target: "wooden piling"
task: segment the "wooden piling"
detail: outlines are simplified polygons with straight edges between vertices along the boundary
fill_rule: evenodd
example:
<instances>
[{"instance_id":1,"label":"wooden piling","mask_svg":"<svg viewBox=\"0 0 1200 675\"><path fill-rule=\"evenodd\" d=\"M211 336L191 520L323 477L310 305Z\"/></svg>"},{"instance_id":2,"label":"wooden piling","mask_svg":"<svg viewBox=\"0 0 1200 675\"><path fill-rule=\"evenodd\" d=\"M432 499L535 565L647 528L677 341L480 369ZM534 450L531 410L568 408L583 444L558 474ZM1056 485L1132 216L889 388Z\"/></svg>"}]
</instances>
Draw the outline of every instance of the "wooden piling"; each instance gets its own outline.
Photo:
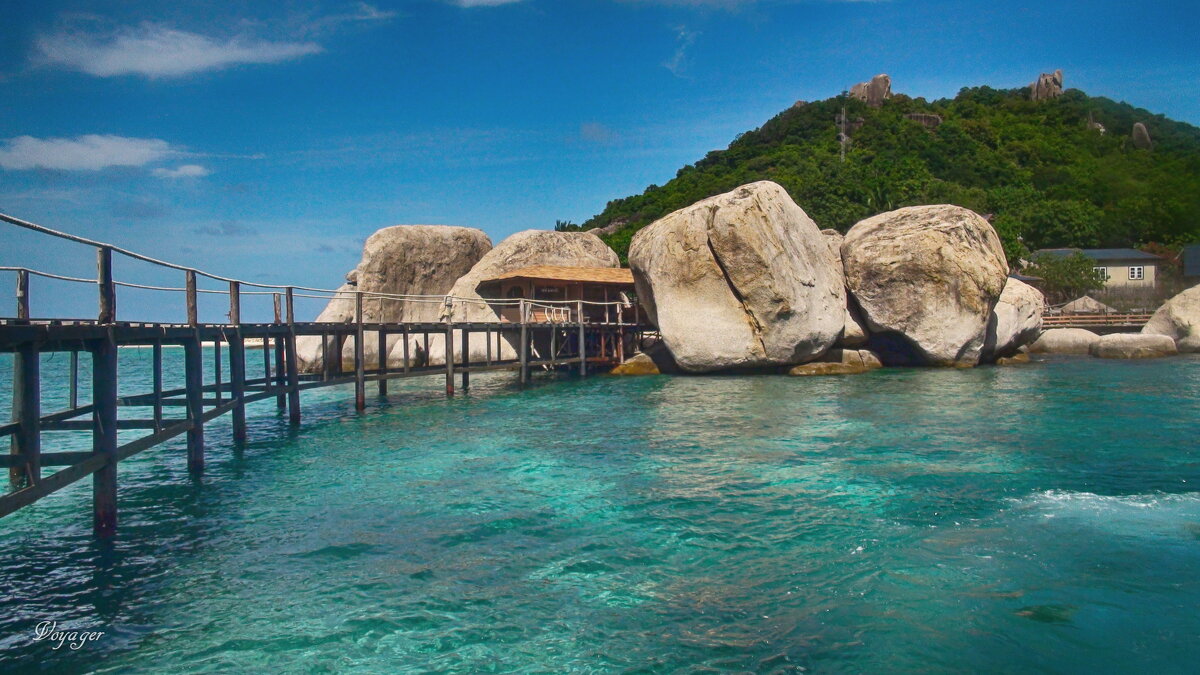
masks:
<instances>
[{"instance_id":1,"label":"wooden piling","mask_svg":"<svg viewBox=\"0 0 1200 675\"><path fill-rule=\"evenodd\" d=\"M78 408L78 358L79 352L73 348L70 354L69 394L69 405L70 409Z\"/></svg>"},{"instance_id":2,"label":"wooden piling","mask_svg":"<svg viewBox=\"0 0 1200 675\"><path fill-rule=\"evenodd\" d=\"M486 365L491 367L492 363L492 348L490 327L485 327L485 343Z\"/></svg>"},{"instance_id":3,"label":"wooden piling","mask_svg":"<svg viewBox=\"0 0 1200 675\"><path fill-rule=\"evenodd\" d=\"M222 348L221 346L222 342L219 338L213 342L214 358L214 393L217 406L222 404Z\"/></svg>"},{"instance_id":4,"label":"wooden piling","mask_svg":"<svg viewBox=\"0 0 1200 675\"><path fill-rule=\"evenodd\" d=\"M104 464L93 475L93 528L95 536L108 537L114 536L117 525L117 398L118 352L114 334L111 329L106 338L94 342L92 346L92 397L93 411L92 420L93 442L92 455L104 458Z\"/></svg>"},{"instance_id":5,"label":"wooden piling","mask_svg":"<svg viewBox=\"0 0 1200 675\"><path fill-rule=\"evenodd\" d=\"M445 375L446 397L451 398L455 395L454 376L454 352L453 329L452 324L447 320L445 332Z\"/></svg>"},{"instance_id":6,"label":"wooden piling","mask_svg":"<svg viewBox=\"0 0 1200 675\"><path fill-rule=\"evenodd\" d=\"M377 334L378 368L380 376L378 383L378 395L381 397L386 397L388 393L388 382L387 378L388 370L388 361L389 355L387 347L387 332L381 327Z\"/></svg>"},{"instance_id":7,"label":"wooden piling","mask_svg":"<svg viewBox=\"0 0 1200 675\"><path fill-rule=\"evenodd\" d=\"M291 424L299 424L301 419L299 388L298 361L297 363L294 305L294 288L289 286L286 290L286 318L289 330L286 340L285 356L288 385L288 400L289 416Z\"/></svg>"},{"instance_id":8,"label":"wooden piling","mask_svg":"<svg viewBox=\"0 0 1200 675\"><path fill-rule=\"evenodd\" d=\"M286 400L287 374L285 355L285 338L278 336L274 338L274 352L275 370L274 385L277 390L276 402L277 408L281 410L287 406Z\"/></svg>"},{"instance_id":9,"label":"wooden piling","mask_svg":"<svg viewBox=\"0 0 1200 675\"><path fill-rule=\"evenodd\" d=\"M247 439L245 405L245 387L246 375L244 342L241 330L240 299L240 285L237 281L229 283L230 311L230 322L232 326L232 334L227 336L230 366L230 393L234 406L232 412L233 439L236 444L243 444Z\"/></svg>"},{"instance_id":10,"label":"wooden piling","mask_svg":"<svg viewBox=\"0 0 1200 675\"><path fill-rule=\"evenodd\" d=\"M579 371L580 377L586 377L587 373L587 360L585 319L582 299L577 302L578 331L579 351Z\"/></svg>"},{"instance_id":11,"label":"wooden piling","mask_svg":"<svg viewBox=\"0 0 1200 675\"><path fill-rule=\"evenodd\" d=\"M112 248L106 246L97 248L99 303L98 324L109 324L114 323L116 319L117 301L112 268Z\"/></svg>"},{"instance_id":12,"label":"wooden piling","mask_svg":"<svg viewBox=\"0 0 1200 675\"><path fill-rule=\"evenodd\" d=\"M41 481L41 448L40 425L41 412L40 389L40 355L37 343L28 343L20 346L14 351L13 358L12 421L20 425L11 438L11 453L19 457L16 463L10 466L10 480L14 486L23 484L35 485Z\"/></svg>"},{"instance_id":13,"label":"wooden piling","mask_svg":"<svg viewBox=\"0 0 1200 675\"><path fill-rule=\"evenodd\" d=\"M470 342L469 337L470 333L469 328L465 326L460 330L461 334L462 366L463 370L461 375L462 387L464 392L468 391L470 386Z\"/></svg>"},{"instance_id":14,"label":"wooden piling","mask_svg":"<svg viewBox=\"0 0 1200 675\"><path fill-rule=\"evenodd\" d=\"M162 349L163 344L161 340L156 340L153 345L153 351L152 355L153 365L153 390L154 398L153 415L155 432L161 431L163 427L163 382L162 359L163 354Z\"/></svg>"},{"instance_id":15,"label":"wooden piling","mask_svg":"<svg viewBox=\"0 0 1200 675\"><path fill-rule=\"evenodd\" d=\"M184 341L186 402L187 416L192 425L187 434L187 450L188 468L191 473L198 475L204 471L203 370L202 347L199 331L195 331L193 337Z\"/></svg>"},{"instance_id":16,"label":"wooden piling","mask_svg":"<svg viewBox=\"0 0 1200 675\"><path fill-rule=\"evenodd\" d=\"M410 370L410 338L408 326L406 324L403 328L402 336L403 342L403 373L408 374Z\"/></svg>"},{"instance_id":17,"label":"wooden piling","mask_svg":"<svg viewBox=\"0 0 1200 675\"><path fill-rule=\"evenodd\" d=\"M361 291L355 291L355 332L354 355L355 381L355 402L356 410L361 412L366 409L365 379L365 336L363 324L363 295Z\"/></svg>"},{"instance_id":18,"label":"wooden piling","mask_svg":"<svg viewBox=\"0 0 1200 675\"><path fill-rule=\"evenodd\" d=\"M529 352L529 344L528 325L526 317L525 302L523 298L519 303L519 309L520 327L518 351L519 357L519 380L521 385L528 384L529 380L528 360Z\"/></svg>"}]
</instances>

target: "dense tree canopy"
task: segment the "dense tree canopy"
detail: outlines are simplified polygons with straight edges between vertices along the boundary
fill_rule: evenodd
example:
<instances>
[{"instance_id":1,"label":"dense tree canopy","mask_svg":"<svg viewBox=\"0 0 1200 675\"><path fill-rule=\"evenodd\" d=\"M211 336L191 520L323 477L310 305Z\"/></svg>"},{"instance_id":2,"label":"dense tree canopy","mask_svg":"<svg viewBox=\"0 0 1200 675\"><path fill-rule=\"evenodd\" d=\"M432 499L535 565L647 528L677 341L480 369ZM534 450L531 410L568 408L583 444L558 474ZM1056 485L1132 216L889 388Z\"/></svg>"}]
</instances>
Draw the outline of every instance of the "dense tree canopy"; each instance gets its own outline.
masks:
<instances>
[{"instance_id":1,"label":"dense tree canopy","mask_svg":"<svg viewBox=\"0 0 1200 675\"><path fill-rule=\"evenodd\" d=\"M758 129L738 136L725 151L713 151L694 165L685 166L665 186L650 186L641 194L610 202L604 211L581 225L585 229L610 226L605 238L624 259L634 232L658 218L699 200L759 179L780 183L820 227L844 231L863 218L902 206L949 202L991 215L1010 258L1043 247L1125 247L1157 242L1173 246L1200 239L1200 129L1124 104L1070 90L1055 100L1031 102L1027 90L999 90L983 87L963 90L953 99L930 102L898 95L876 110L845 96L789 108ZM836 119L845 105L849 120L863 119L862 127L853 131L844 163L841 159ZM1152 150L1135 149L1130 133L1138 120L1146 125L1155 144ZM914 113L940 115L943 122L933 129L905 116ZM1107 134L1094 129L1091 122L1104 126Z\"/></svg>"}]
</instances>

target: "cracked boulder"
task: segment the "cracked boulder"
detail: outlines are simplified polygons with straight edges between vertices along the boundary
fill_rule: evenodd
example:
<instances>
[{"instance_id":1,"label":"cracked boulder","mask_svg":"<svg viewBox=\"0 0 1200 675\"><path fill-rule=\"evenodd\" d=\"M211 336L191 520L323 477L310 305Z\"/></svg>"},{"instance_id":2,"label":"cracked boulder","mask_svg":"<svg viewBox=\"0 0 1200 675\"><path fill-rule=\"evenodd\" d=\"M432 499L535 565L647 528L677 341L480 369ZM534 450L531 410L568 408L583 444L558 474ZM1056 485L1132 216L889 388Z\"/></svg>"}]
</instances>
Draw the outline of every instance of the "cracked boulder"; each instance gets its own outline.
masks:
<instances>
[{"instance_id":1,"label":"cracked boulder","mask_svg":"<svg viewBox=\"0 0 1200 675\"><path fill-rule=\"evenodd\" d=\"M638 232L631 243L629 257L640 300L680 368L688 372L758 369L793 365L817 359L836 343L844 329L846 298L840 261L815 224L778 184L765 181L749 184L670 214Z\"/></svg>"},{"instance_id":2,"label":"cracked boulder","mask_svg":"<svg viewBox=\"0 0 1200 675\"><path fill-rule=\"evenodd\" d=\"M861 221L847 232L841 247L847 286L871 335L869 345L889 365L975 366L979 363L992 313L1006 283L1008 267L998 234L984 218L969 210L951 204L902 208Z\"/></svg>"}]
</instances>

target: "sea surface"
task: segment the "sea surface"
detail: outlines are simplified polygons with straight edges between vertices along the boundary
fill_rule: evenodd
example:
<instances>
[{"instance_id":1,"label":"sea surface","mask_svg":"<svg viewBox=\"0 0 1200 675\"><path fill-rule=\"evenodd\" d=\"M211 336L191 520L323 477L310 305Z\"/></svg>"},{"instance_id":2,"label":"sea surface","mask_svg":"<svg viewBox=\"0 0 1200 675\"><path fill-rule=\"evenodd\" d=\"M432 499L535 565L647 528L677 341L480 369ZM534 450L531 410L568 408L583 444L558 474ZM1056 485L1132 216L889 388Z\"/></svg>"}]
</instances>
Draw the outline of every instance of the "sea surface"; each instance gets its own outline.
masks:
<instances>
[{"instance_id":1,"label":"sea surface","mask_svg":"<svg viewBox=\"0 0 1200 675\"><path fill-rule=\"evenodd\" d=\"M250 444L234 449L226 417L209 424L208 470L200 480L189 478L181 439L120 464L120 530L112 543L92 539L88 480L0 521L0 672L195 673L568 673L1195 672L1200 659L1200 357L1150 361L1050 360L1020 367L943 370L887 369L854 377L543 377L522 391L510 372L475 376L471 393L446 401L437 376L392 384L392 395L356 415L348 386L304 393L304 424L293 430L269 400L250 407ZM62 629L104 631L76 651L36 639L35 626L49 620ZM146 388L148 351L122 350L121 390L133 394ZM46 451L88 447L85 433L55 433L46 438ZM66 382L63 355L45 360L46 381ZM47 384L46 411L62 405L66 389ZM11 360L0 360L0 382L10 381ZM0 388L0 415L8 415L8 386Z\"/></svg>"}]
</instances>

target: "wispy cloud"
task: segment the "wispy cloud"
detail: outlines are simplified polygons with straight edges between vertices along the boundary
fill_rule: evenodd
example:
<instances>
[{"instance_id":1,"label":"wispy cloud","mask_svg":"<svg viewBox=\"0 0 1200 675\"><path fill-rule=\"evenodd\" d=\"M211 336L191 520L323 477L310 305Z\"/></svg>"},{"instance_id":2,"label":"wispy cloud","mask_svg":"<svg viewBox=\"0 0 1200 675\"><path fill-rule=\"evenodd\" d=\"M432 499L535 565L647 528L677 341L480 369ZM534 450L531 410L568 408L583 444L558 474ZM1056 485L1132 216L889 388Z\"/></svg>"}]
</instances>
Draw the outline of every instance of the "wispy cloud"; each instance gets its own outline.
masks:
<instances>
[{"instance_id":1,"label":"wispy cloud","mask_svg":"<svg viewBox=\"0 0 1200 675\"><path fill-rule=\"evenodd\" d=\"M49 138L41 139L30 136L21 136L9 139L0 146L0 168L12 170L45 169L95 171L111 167L134 167L143 166L162 159L172 154L176 150L167 142L160 139L133 138L111 135L89 134L72 138Z\"/></svg>"},{"instance_id":2,"label":"wispy cloud","mask_svg":"<svg viewBox=\"0 0 1200 675\"><path fill-rule=\"evenodd\" d=\"M488 7L512 4L523 1L524 0L453 0L456 5L469 8L472 7Z\"/></svg>"},{"instance_id":3,"label":"wispy cloud","mask_svg":"<svg viewBox=\"0 0 1200 675\"><path fill-rule=\"evenodd\" d=\"M687 64L687 52L701 33L689 30L685 25L675 27L676 39L676 48L672 56L662 65L677 77L684 77Z\"/></svg>"},{"instance_id":4,"label":"wispy cloud","mask_svg":"<svg viewBox=\"0 0 1200 675\"><path fill-rule=\"evenodd\" d=\"M212 224L204 225L194 229L193 232L201 235L226 237L235 236L249 236L255 233L253 229L237 221L231 220L227 220Z\"/></svg>"},{"instance_id":5,"label":"wispy cloud","mask_svg":"<svg viewBox=\"0 0 1200 675\"><path fill-rule=\"evenodd\" d=\"M84 31L63 31L39 37L35 43L38 60L100 77L139 75L151 78L176 77L240 65L275 63L321 52L321 46L312 42L274 42L247 36L236 36L221 39L176 29L158 23L143 23L138 26L101 34Z\"/></svg>"},{"instance_id":6,"label":"wispy cloud","mask_svg":"<svg viewBox=\"0 0 1200 675\"><path fill-rule=\"evenodd\" d=\"M618 134L613 130L607 126L599 123L589 122L580 125L579 136L585 141L604 145L614 143L618 138Z\"/></svg>"},{"instance_id":7,"label":"wispy cloud","mask_svg":"<svg viewBox=\"0 0 1200 675\"><path fill-rule=\"evenodd\" d=\"M210 170L200 165L192 164L186 164L173 169L165 168L157 168L153 169L152 173L155 177L170 179L205 177L211 174Z\"/></svg>"}]
</instances>

